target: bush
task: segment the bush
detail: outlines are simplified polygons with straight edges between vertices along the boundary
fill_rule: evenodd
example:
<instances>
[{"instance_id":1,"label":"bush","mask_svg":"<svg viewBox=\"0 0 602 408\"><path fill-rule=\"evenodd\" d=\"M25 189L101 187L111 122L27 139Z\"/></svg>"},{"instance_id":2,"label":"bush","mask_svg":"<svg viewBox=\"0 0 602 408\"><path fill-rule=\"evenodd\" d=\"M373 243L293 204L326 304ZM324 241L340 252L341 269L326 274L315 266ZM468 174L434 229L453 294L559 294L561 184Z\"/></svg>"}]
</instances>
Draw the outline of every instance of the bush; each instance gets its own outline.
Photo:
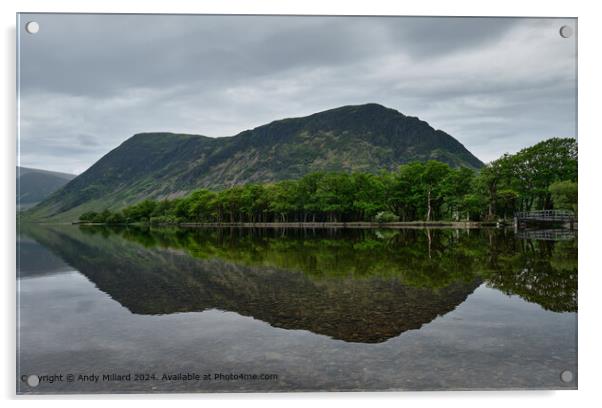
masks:
<instances>
[{"instance_id":1,"label":"bush","mask_svg":"<svg viewBox=\"0 0 602 408\"><path fill-rule=\"evenodd\" d=\"M393 213L389 211L382 211L378 213L377 213L375 217L375 220L379 223L384 223L395 222L399 221L399 217Z\"/></svg>"},{"instance_id":2,"label":"bush","mask_svg":"<svg viewBox=\"0 0 602 408\"><path fill-rule=\"evenodd\" d=\"M160 216L150 217L150 223L154 225L167 224L178 224L179 220L177 216L171 215L164 215Z\"/></svg>"},{"instance_id":3,"label":"bush","mask_svg":"<svg viewBox=\"0 0 602 408\"><path fill-rule=\"evenodd\" d=\"M98 215L97 212L92 211L88 211L80 215L79 220L79 221L84 222L93 222L94 220L97 216Z\"/></svg>"},{"instance_id":4,"label":"bush","mask_svg":"<svg viewBox=\"0 0 602 408\"><path fill-rule=\"evenodd\" d=\"M110 224L124 224L125 220L124 216L120 213L112 213L106 218L105 223Z\"/></svg>"}]
</instances>

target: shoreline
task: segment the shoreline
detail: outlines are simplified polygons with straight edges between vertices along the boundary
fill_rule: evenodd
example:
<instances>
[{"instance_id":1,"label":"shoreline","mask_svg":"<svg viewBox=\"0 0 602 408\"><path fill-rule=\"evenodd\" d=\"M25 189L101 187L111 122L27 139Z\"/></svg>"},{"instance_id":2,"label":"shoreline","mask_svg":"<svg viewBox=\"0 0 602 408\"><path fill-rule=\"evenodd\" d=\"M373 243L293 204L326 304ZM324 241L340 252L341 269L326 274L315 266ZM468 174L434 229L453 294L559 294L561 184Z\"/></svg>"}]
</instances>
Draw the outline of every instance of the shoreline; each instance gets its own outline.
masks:
<instances>
[{"instance_id":1,"label":"shoreline","mask_svg":"<svg viewBox=\"0 0 602 408\"><path fill-rule=\"evenodd\" d=\"M287 228L310 229L328 229L332 228L349 229L372 229L385 228L392 229L413 228L417 229L430 228L444 228L473 229L487 227L496 227L498 223L492 222L460 221L433 221L429 222L423 221L414 221L410 222L396 222L388 223L366 222L260 222L252 223L248 222L204 223L185 222L174 224L169 223L141 224L143 225L163 227L202 228ZM140 224L110 224L102 223L72 222L73 225L88 225L92 226L109 225L119 225L123 226L132 225L142 225Z\"/></svg>"},{"instance_id":2,"label":"shoreline","mask_svg":"<svg viewBox=\"0 0 602 408\"><path fill-rule=\"evenodd\" d=\"M371 229L386 228L390 229L413 228L419 229L426 228L461 228L465 229L474 228L481 228L484 223L476 222L450 222L438 221L426 222L398 222L388 223L366 222L290 222L234 223L179 223L178 226L185 228L247 228L287 228L310 229L329 229L333 228L348 229ZM487 225L495 227L495 223Z\"/></svg>"}]
</instances>

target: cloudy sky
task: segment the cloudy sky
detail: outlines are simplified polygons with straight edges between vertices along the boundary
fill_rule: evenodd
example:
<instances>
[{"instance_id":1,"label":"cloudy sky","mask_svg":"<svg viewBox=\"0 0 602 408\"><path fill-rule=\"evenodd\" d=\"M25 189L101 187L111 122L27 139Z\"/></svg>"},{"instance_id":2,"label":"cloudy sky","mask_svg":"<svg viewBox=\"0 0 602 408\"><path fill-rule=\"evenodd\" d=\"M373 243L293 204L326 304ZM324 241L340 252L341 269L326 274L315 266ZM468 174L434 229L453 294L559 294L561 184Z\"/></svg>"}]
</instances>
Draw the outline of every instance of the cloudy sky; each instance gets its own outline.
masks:
<instances>
[{"instance_id":1,"label":"cloudy sky","mask_svg":"<svg viewBox=\"0 0 602 408\"><path fill-rule=\"evenodd\" d=\"M547 19L344 17L174 16L24 14L20 19L20 165L79 174L134 133L160 131L201 134L212 137L227 136L285 117L303 116L337 106L376 102L424 120L455 137L483 161L489 161L506 152L514 152L549 137L576 137L576 35L566 40L559 35L561 25L576 27L576 20ZM40 29L36 35L27 34L23 27L27 21L39 21Z\"/></svg>"}]
</instances>

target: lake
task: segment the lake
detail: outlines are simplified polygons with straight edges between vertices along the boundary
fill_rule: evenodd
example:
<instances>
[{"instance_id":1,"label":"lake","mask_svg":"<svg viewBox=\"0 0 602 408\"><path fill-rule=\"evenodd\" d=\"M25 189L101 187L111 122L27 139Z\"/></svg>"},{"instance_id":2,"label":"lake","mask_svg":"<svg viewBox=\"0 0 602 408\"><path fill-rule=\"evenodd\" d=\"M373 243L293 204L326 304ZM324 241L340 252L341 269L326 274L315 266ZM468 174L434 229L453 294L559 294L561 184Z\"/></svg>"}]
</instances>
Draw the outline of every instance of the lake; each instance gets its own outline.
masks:
<instances>
[{"instance_id":1,"label":"lake","mask_svg":"<svg viewBox=\"0 0 602 408\"><path fill-rule=\"evenodd\" d=\"M519 233L503 229L357 229L199 229L44 225L23 225L18 240L18 323L17 392L22 393L191 392L513 389L573 389L577 387L577 238L575 234ZM34 388L22 380L35 373L42 381ZM575 375L570 382L561 381L561 373L567 369Z\"/></svg>"}]
</instances>

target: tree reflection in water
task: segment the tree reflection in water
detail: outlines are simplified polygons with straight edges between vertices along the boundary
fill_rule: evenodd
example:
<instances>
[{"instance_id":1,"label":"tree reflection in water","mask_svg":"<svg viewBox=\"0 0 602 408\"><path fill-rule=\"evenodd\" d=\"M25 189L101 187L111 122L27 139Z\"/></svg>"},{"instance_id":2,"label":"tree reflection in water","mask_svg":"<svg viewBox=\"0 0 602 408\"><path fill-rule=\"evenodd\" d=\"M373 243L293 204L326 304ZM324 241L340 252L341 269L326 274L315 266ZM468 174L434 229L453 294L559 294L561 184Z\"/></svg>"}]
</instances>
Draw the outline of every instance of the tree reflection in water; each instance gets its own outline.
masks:
<instances>
[{"instance_id":1,"label":"tree reflection in water","mask_svg":"<svg viewBox=\"0 0 602 408\"><path fill-rule=\"evenodd\" d=\"M511 231L491 229L468 230L434 229L375 230L237 229L126 228L55 226L24 226L24 232L85 275L100 288L135 314L167 314L216 308L254 317L277 327L306 330L351 342L375 343L384 341L411 329L416 329L455 308L482 283L508 294L514 294L554 312L573 312L577 310L577 241L554 242L517 239Z\"/></svg>"}]
</instances>

